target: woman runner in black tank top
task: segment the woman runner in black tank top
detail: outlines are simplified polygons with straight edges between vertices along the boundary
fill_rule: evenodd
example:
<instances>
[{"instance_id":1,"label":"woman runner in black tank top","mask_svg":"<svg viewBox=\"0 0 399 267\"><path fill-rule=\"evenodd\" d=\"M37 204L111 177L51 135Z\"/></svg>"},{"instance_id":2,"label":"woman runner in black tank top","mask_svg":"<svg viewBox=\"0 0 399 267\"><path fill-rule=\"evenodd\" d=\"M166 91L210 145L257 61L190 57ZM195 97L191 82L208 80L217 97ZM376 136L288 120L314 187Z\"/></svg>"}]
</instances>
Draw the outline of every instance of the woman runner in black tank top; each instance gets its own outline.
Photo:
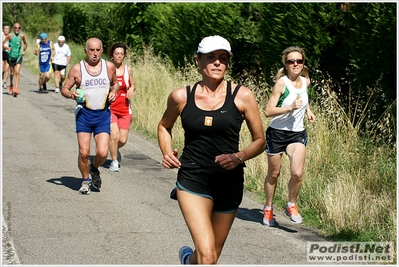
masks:
<instances>
[{"instance_id":1,"label":"woman runner in black tank top","mask_svg":"<svg viewBox=\"0 0 399 267\"><path fill-rule=\"evenodd\" d=\"M184 246L179 250L180 264L216 264L218 260L243 196L244 173L245 161L257 156L265 150L265 138L257 102L250 88L233 84L223 79L229 67L232 54L229 41L220 36L210 36L204 38L199 45L195 59L202 75L202 80L194 85L173 90L168 97L167 107L158 125L158 142L163 155L162 165L166 168L178 168L176 187L172 190L171 197L178 200L179 206L192 237L195 248ZM182 155L178 159L178 151L172 148L172 127L180 115L185 133L184 147ZM239 136L242 123L245 119L253 141L246 147L239 149Z\"/></svg>"},{"instance_id":2,"label":"woman runner in black tank top","mask_svg":"<svg viewBox=\"0 0 399 267\"><path fill-rule=\"evenodd\" d=\"M238 151L239 141L239 132L243 119L241 114L234 102L235 98L240 86L237 86L232 95L231 88L231 83L228 81L226 97L223 106L216 110L206 111L201 109L196 106L194 98L198 83L194 85L190 93L190 87L187 87L187 94L188 96L187 103L181 114L182 125L185 132L185 144L183 153L180 159L182 167L195 168L223 168L219 164L215 163L215 156L225 153L234 153ZM210 118L207 120L212 120L212 125L208 125L205 121L205 118Z\"/></svg>"}]
</instances>

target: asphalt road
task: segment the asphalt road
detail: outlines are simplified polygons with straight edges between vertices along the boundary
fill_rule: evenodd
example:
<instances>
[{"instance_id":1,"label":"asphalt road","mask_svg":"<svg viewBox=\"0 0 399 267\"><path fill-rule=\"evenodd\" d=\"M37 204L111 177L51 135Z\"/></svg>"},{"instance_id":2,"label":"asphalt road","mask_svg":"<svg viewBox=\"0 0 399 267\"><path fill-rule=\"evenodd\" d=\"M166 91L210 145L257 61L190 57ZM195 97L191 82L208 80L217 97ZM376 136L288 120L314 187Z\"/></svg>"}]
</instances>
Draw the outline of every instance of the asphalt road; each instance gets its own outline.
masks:
<instances>
[{"instance_id":1,"label":"asphalt road","mask_svg":"<svg viewBox=\"0 0 399 267\"><path fill-rule=\"evenodd\" d=\"M157 144L134 132L130 132L128 144L120 150L122 155L121 169L120 173L112 173L107 168L110 163L110 157L100 169L103 184L100 192L92 191L90 195L78 195L81 182L80 173L77 166L77 143L74 120L75 102L54 92L54 86L49 85L48 93L38 94L37 76L22 68L19 97L15 98L2 89L2 204L3 226L3 264L46 265L179 265L178 250L183 245L193 246L188 230L176 202L168 197L175 184L176 171L164 169L160 163L162 157ZM308 265L306 246L308 241L325 241L309 228L291 223L286 215L275 211L279 226L273 229L262 225L262 204L252 200L246 192L218 264L233 265Z\"/></svg>"}]
</instances>

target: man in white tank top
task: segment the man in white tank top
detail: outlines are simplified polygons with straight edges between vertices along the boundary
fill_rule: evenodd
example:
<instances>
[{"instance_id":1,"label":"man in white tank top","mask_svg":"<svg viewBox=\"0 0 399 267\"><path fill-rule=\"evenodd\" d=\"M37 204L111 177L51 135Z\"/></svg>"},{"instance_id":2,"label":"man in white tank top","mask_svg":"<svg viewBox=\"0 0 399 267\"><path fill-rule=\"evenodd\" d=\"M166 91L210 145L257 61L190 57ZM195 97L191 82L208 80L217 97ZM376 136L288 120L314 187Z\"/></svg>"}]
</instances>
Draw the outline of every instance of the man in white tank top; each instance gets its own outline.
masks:
<instances>
[{"instance_id":1,"label":"man in white tank top","mask_svg":"<svg viewBox=\"0 0 399 267\"><path fill-rule=\"evenodd\" d=\"M102 42L97 38L90 38L86 43L85 51L87 56L86 59L72 66L70 70L64 86L62 88L61 93L65 98L69 98L77 102L75 113L76 129L79 147L78 166L81 173L83 181L78 193L85 194L89 194L91 184L94 188L99 189L102 183L98 169L105 161L108 155L110 135L110 115L109 104L115 100L119 89L119 85L116 75L116 68L114 64L101 58L103 50ZM89 160L90 152L90 142L92 133L96 144L96 154L91 165ZM72 90L75 85L78 90Z\"/></svg>"}]
</instances>

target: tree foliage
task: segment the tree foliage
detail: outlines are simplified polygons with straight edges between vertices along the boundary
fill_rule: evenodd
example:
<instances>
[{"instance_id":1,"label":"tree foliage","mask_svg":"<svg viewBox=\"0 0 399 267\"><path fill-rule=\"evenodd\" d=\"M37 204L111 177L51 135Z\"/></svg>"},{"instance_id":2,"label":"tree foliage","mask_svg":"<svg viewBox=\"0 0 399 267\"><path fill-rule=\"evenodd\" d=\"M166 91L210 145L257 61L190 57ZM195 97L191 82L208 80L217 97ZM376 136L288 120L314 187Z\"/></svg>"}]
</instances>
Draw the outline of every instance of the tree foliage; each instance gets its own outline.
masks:
<instances>
[{"instance_id":1,"label":"tree foliage","mask_svg":"<svg viewBox=\"0 0 399 267\"><path fill-rule=\"evenodd\" d=\"M145 21L149 31L146 41L151 43L155 52L169 57L175 65L183 64L187 58L192 58L197 47L202 38L211 35L221 35L229 39L233 50L238 41L234 37L236 34L236 30L239 25L237 22L239 18L240 5L235 3L163 3L149 6L145 14Z\"/></svg>"},{"instance_id":2,"label":"tree foliage","mask_svg":"<svg viewBox=\"0 0 399 267\"><path fill-rule=\"evenodd\" d=\"M149 3L108 3L99 2L95 3L68 3L63 14L63 34L69 39L77 43L83 43L89 38L96 37L102 40L105 49L111 44L117 42L124 42L133 47L141 47L143 43L143 38L146 34L145 27L143 23L144 11Z\"/></svg>"},{"instance_id":3,"label":"tree foliage","mask_svg":"<svg viewBox=\"0 0 399 267\"><path fill-rule=\"evenodd\" d=\"M152 46L157 55L170 58L176 67L182 66L187 60L191 60L199 42L203 37L211 35L221 35L230 41L233 52L232 76L249 75L266 79L271 85L277 69L282 67L281 53L287 46L296 45L303 47L306 52L306 64L310 69L312 77L317 77L318 70L331 76L344 97L353 94L365 99L368 97L368 87L382 86L384 96L378 95L382 101L396 100L396 20L397 4L374 2L369 3L257 2L240 3L236 2L175 2L165 3L159 2L143 3L123 2L27 3L11 2L3 4L3 24L13 25L16 21L20 22L24 32L34 36L43 31L59 31L73 42L83 44L89 37L97 37L102 40L105 48L115 42L124 42L135 51L141 51L144 46ZM62 24L57 21L55 14L62 15ZM380 113L385 109L382 105ZM352 108L348 105L348 112Z\"/></svg>"},{"instance_id":4,"label":"tree foliage","mask_svg":"<svg viewBox=\"0 0 399 267\"><path fill-rule=\"evenodd\" d=\"M15 22L19 22L21 25L22 31L30 35L35 36L43 32L54 32L59 29L59 25L54 15L61 13L62 8L62 4L52 3L31 3L11 2L9 3L2 3L3 17L3 25L7 24L8 25L12 26Z\"/></svg>"},{"instance_id":5,"label":"tree foliage","mask_svg":"<svg viewBox=\"0 0 399 267\"><path fill-rule=\"evenodd\" d=\"M396 34L397 30L396 25L396 3L364 3L362 4L347 4L337 5L339 20L335 23L336 29L334 32L336 39L325 51L326 54L334 56L335 60L330 60L326 57L321 57L321 65L330 72L333 77L348 77L351 81L350 85L357 95L368 88L366 86L375 86L377 80L382 76L379 86L385 88L388 96L392 99L396 99L396 45Z\"/></svg>"},{"instance_id":6,"label":"tree foliage","mask_svg":"<svg viewBox=\"0 0 399 267\"><path fill-rule=\"evenodd\" d=\"M258 3L260 16L261 39L262 54L264 59L262 67L265 74L275 73L277 68L283 67L281 60L281 52L286 48L290 46L299 46L305 49L306 57L306 65L310 68L318 68L319 60L323 55L323 50L334 41L334 37L329 34L329 30L332 25L333 17L334 17L332 4L328 3L324 4L308 3L279 3L278 5L275 3Z\"/></svg>"}]
</instances>

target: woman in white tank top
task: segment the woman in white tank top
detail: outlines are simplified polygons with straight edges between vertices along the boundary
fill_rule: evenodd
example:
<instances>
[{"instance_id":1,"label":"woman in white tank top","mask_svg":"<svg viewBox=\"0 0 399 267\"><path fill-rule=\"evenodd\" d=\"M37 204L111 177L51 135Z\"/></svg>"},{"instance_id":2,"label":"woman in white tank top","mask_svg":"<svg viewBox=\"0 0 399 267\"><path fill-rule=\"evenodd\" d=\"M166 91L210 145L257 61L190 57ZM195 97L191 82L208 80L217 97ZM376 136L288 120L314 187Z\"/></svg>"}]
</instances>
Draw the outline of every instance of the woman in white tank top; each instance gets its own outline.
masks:
<instances>
[{"instance_id":1,"label":"woman in white tank top","mask_svg":"<svg viewBox=\"0 0 399 267\"><path fill-rule=\"evenodd\" d=\"M306 153L306 145L308 138L303 122L306 111L309 122L314 123L315 117L310 108L308 99L307 88L310 84L310 81L305 63L305 53L303 49L296 46L286 48L282 53L282 61L284 65L276 75L276 82L272 90L272 93L266 107L265 112L266 117L273 117L273 118L266 132L266 150L268 161L268 172L264 184L264 189L266 197L264 208L264 216L263 221L264 225L271 226L275 226L275 220L273 214L272 202L281 168L281 158L283 153L287 154L290 161L291 177L288 186L289 192L288 199L285 211L293 223L302 223L302 218L298 211L298 207L296 201L301 187Z\"/></svg>"}]
</instances>

